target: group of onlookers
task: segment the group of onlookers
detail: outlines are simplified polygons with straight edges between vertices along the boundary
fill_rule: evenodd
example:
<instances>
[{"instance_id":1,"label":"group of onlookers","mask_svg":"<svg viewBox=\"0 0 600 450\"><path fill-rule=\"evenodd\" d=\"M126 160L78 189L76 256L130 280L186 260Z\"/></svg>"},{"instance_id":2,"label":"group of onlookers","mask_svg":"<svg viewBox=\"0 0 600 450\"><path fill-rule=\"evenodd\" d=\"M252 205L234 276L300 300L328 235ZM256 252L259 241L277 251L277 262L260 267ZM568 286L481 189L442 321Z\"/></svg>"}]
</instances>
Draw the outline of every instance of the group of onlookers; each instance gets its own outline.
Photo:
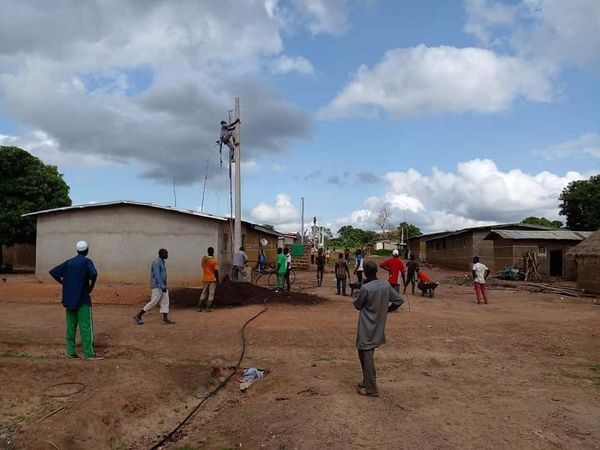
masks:
<instances>
[{"instance_id":1,"label":"group of onlookers","mask_svg":"<svg viewBox=\"0 0 600 450\"><path fill-rule=\"evenodd\" d=\"M402 286L403 293L406 293L407 287L411 285L413 295L415 292L415 285L425 293L430 293L437 287L438 283L432 281L420 268L418 263L415 259L414 255L411 254L406 265L401 258L398 250L392 250L392 256L381 263L379 267L385 270L389 273L388 280L389 284L399 293ZM353 274L356 276L357 283L350 283L351 280L349 260L350 251L347 248L343 253L339 252L334 268L334 272L336 280L336 294L346 296L346 287L348 284L359 285L363 282L365 261L363 250L356 250L355 255L355 262ZM315 262L317 266L317 285L321 286L326 260L323 256L323 250L319 249Z\"/></svg>"}]
</instances>

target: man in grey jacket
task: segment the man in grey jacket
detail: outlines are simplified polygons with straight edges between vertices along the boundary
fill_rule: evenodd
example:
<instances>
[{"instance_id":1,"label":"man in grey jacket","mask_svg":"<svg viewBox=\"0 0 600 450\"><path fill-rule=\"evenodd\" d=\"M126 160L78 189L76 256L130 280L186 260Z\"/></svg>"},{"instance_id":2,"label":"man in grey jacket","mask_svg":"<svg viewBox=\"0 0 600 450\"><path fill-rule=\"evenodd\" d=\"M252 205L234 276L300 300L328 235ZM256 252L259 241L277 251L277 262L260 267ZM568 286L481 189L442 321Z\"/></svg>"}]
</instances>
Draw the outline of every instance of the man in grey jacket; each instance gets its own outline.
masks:
<instances>
[{"instance_id":1,"label":"man in grey jacket","mask_svg":"<svg viewBox=\"0 0 600 450\"><path fill-rule=\"evenodd\" d=\"M133 317L134 321L138 326L144 324L142 316L159 304L162 316L162 323L168 325L176 324L175 322L169 319L168 315L169 311L169 294L167 286L167 274L165 261L168 257L168 251L165 249L159 249L158 256L152 263L150 271L151 293L151 300Z\"/></svg>"},{"instance_id":2,"label":"man in grey jacket","mask_svg":"<svg viewBox=\"0 0 600 450\"><path fill-rule=\"evenodd\" d=\"M398 309L404 301L401 295L386 281L377 280L377 264L371 261L364 264L364 274L367 280L363 283L357 298L354 303L355 308L360 311L358 320L357 339L356 343L363 374L363 382L358 384L357 392L361 395L370 396L379 396L376 381L376 372L374 362L374 349L385 343L385 326L388 312Z\"/></svg>"}]
</instances>

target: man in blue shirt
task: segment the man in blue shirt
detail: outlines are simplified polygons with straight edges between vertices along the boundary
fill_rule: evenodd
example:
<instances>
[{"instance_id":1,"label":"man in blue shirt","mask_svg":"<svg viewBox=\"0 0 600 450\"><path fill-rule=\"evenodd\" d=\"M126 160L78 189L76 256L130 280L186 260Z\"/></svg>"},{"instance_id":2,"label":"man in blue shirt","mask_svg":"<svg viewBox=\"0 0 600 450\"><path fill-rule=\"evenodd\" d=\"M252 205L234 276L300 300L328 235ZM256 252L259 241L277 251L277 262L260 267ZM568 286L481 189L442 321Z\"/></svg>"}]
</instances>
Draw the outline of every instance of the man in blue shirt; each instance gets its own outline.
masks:
<instances>
[{"instance_id":1,"label":"man in blue shirt","mask_svg":"<svg viewBox=\"0 0 600 450\"><path fill-rule=\"evenodd\" d=\"M49 273L54 279L62 285L62 303L66 310L66 345L67 355L72 358L77 358L75 341L77 326L79 327L84 357L88 360L99 360L104 359L95 354L93 343L93 325L91 299L90 294L94 288L97 278L97 272L91 259L86 257L89 251L88 245L84 240L76 243L77 255L52 269Z\"/></svg>"},{"instance_id":2,"label":"man in blue shirt","mask_svg":"<svg viewBox=\"0 0 600 450\"><path fill-rule=\"evenodd\" d=\"M168 251L165 249L159 249L158 256L152 263L150 271L151 293L151 299L133 318L135 323L139 326L143 324L142 316L159 304L161 313L163 317L162 323L169 325L176 323L168 318L169 308L169 295L167 287L167 274L165 261L168 257Z\"/></svg>"}]
</instances>

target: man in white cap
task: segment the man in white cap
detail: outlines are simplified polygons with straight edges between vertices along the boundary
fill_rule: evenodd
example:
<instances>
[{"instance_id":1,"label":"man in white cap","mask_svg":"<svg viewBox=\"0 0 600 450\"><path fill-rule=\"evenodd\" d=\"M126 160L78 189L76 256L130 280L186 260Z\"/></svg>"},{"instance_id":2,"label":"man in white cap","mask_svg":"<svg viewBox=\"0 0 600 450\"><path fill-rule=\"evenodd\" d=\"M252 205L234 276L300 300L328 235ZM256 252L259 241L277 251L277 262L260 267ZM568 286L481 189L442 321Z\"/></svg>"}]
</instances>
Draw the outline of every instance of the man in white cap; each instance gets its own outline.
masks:
<instances>
[{"instance_id":1,"label":"man in white cap","mask_svg":"<svg viewBox=\"0 0 600 450\"><path fill-rule=\"evenodd\" d=\"M386 260L380 264L380 267L389 272L388 283L398 292L400 292L400 283L399 279L401 275L402 281L402 285L406 284L405 283L405 269L403 261L399 257L399 252L396 248L392 252L392 257Z\"/></svg>"},{"instance_id":2,"label":"man in white cap","mask_svg":"<svg viewBox=\"0 0 600 450\"><path fill-rule=\"evenodd\" d=\"M91 259L86 257L89 251L89 247L86 241L79 241L76 245L77 255L52 269L49 273L54 279L62 285L62 303L66 310L66 345L67 355L72 358L77 358L75 337L78 325L81 338L83 354L86 360L99 360L104 359L95 353L94 346L92 308L90 294L93 290L97 279L97 271Z\"/></svg>"},{"instance_id":3,"label":"man in white cap","mask_svg":"<svg viewBox=\"0 0 600 450\"><path fill-rule=\"evenodd\" d=\"M167 286L167 274L165 261L168 257L168 252L165 248L158 251L158 256L152 263L150 271L151 291L151 299L133 318L137 325L143 325L142 316L156 306L160 304L160 312L163 316L162 323L168 325L175 324L175 322L169 319L168 315L169 311L169 294Z\"/></svg>"}]
</instances>

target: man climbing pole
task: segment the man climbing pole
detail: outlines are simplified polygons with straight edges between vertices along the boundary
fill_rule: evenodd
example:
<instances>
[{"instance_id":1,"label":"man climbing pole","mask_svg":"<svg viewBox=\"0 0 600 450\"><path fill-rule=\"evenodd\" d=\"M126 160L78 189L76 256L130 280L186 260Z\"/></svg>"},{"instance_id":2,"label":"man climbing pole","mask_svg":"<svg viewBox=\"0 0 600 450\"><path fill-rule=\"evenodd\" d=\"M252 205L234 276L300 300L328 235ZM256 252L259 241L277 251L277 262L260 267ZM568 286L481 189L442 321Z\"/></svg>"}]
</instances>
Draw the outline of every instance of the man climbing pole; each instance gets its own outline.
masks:
<instances>
[{"instance_id":1,"label":"man climbing pole","mask_svg":"<svg viewBox=\"0 0 600 450\"><path fill-rule=\"evenodd\" d=\"M230 162L235 162L234 158L235 140L233 133L236 127L240 122L239 117L236 120L229 124L225 121L220 122L221 127L220 138L217 142L220 146L220 153L222 150L222 145L225 144L229 149L229 158Z\"/></svg>"}]
</instances>

